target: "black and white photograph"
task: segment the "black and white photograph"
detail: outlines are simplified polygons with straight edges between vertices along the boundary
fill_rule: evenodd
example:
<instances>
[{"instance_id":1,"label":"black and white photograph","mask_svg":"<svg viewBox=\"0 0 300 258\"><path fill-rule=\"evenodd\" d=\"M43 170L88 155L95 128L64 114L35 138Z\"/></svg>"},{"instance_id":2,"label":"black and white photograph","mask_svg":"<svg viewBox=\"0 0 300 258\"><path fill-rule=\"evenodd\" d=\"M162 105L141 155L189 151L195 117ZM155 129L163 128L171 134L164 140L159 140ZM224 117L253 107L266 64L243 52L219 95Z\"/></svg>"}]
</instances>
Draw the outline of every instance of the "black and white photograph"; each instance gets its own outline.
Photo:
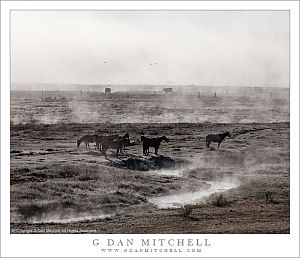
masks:
<instances>
[{"instance_id":1,"label":"black and white photograph","mask_svg":"<svg viewBox=\"0 0 300 258\"><path fill-rule=\"evenodd\" d=\"M92 245L96 248L101 241L95 236L109 234L142 234L147 238L147 234L177 234L177 238L159 244L165 247L180 246L179 234L193 236L197 233L200 243L193 242L193 251L199 255L212 244L206 234L275 234L288 236L291 232L291 174L300 172L291 170L290 157L291 88L300 86L290 84L291 11L287 9L195 9L185 10L159 9L155 10L97 9L71 9L16 9L9 12L10 53L9 116L9 175L9 234L23 236L35 234L43 235L52 234L59 235L94 234ZM134 239L116 240L112 238L105 242L112 248L131 246ZM152 242L143 238L142 244L149 247Z\"/></svg>"}]
</instances>

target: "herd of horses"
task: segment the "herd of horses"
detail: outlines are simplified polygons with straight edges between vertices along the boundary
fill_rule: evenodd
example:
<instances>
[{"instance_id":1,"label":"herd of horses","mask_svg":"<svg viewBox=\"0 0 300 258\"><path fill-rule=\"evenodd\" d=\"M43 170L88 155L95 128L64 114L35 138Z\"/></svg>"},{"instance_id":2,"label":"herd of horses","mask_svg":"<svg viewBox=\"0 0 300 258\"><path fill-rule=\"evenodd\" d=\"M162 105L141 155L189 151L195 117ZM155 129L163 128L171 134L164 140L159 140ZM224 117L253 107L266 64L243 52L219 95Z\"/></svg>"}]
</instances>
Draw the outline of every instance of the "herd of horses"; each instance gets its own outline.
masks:
<instances>
[{"instance_id":1,"label":"herd of horses","mask_svg":"<svg viewBox=\"0 0 300 258\"><path fill-rule=\"evenodd\" d=\"M123 148L125 151L125 146L130 146L129 134L126 133L122 136L116 135L86 135L77 140L77 147L79 147L82 142L86 144L86 148L90 150L90 143L96 143L96 149L100 150L106 157L106 151L109 149L116 149L116 155L118 158L119 153L123 153ZM164 136L153 138L151 138L144 136L144 133L141 133L141 141L143 145L143 154L148 155L150 151L150 147L153 147L157 156L158 154L158 150L162 141L169 142L168 137ZM231 138L231 134L228 132L220 134L210 134L206 136L206 146L208 149L212 141L218 143L218 148L224 139L227 137Z\"/></svg>"},{"instance_id":2,"label":"herd of horses","mask_svg":"<svg viewBox=\"0 0 300 258\"><path fill-rule=\"evenodd\" d=\"M100 150L106 157L106 151L109 149L116 149L117 153L117 157L122 150L126 145L130 145L129 135L130 134L126 133L122 136L116 135L109 135L105 136L93 135L86 135L77 140L77 147L79 147L82 142L84 142L86 146L86 148L90 150L90 148L89 144L91 143L95 143L96 145L96 149Z\"/></svg>"}]
</instances>

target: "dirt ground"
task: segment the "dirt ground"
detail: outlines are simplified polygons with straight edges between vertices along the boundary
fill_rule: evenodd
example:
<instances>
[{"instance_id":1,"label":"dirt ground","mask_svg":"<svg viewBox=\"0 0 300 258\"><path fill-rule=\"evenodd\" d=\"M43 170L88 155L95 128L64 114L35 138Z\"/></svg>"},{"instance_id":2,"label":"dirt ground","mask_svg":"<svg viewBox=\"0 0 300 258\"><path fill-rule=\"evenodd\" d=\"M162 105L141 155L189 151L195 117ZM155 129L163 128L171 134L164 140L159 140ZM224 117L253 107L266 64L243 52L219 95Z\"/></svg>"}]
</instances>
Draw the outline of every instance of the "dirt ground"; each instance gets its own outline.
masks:
<instances>
[{"instance_id":1,"label":"dirt ground","mask_svg":"<svg viewBox=\"0 0 300 258\"><path fill-rule=\"evenodd\" d=\"M165 233L290 233L290 178L289 123L214 124L210 123L124 123L116 124L104 123L94 124L59 123L47 125L37 124L11 125L11 233ZM75 141L85 134L118 134L123 136L127 131L130 135L131 145L117 158L114 151L108 151L107 160L91 143L91 149L87 150L82 144L78 149ZM225 191L219 190L190 204L176 203L182 194L191 193L197 194L199 190L204 191L209 188L208 182L229 182L233 187ZM153 137L166 135L171 141L162 143L157 157L152 148L149 156L143 156L140 138L141 132ZM219 149L214 142L209 149L205 145L205 135L212 133L227 132L231 132L232 138L226 138ZM175 200L173 206L160 209L152 199L170 196Z\"/></svg>"}]
</instances>

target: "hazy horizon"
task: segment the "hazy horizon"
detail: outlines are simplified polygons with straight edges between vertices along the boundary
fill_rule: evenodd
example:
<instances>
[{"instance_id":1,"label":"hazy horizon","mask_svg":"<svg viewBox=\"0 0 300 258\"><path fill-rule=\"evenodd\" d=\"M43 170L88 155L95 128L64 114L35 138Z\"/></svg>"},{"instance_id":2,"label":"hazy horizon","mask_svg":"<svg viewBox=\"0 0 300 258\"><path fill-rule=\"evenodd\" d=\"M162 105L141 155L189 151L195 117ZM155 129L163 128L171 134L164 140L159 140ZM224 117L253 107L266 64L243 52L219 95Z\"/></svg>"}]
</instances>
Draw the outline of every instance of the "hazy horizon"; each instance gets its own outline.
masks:
<instances>
[{"instance_id":1,"label":"hazy horizon","mask_svg":"<svg viewBox=\"0 0 300 258\"><path fill-rule=\"evenodd\" d=\"M143 92L163 91L163 88L167 87L171 87L174 92L179 91L184 91L191 92L213 90L223 90L221 91L231 90L236 91L246 89L273 89L278 90L285 89L289 90L289 87L271 86L260 86L242 85L240 86L228 85L177 85L155 84L157 85L149 84L129 84L125 85L119 84L78 84L74 83L70 84L62 84L44 83L46 84L35 83L33 84L11 83L10 91L50 91L73 92L82 90L88 92L103 92L106 87L111 88L112 92L130 92L139 91Z\"/></svg>"},{"instance_id":2,"label":"hazy horizon","mask_svg":"<svg viewBox=\"0 0 300 258\"><path fill-rule=\"evenodd\" d=\"M57 84L72 85L76 84L87 85L183 85L239 86L266 87L289 87L289 11L12 11L11 16L11 80L13 84Z\"/></svg>"}]
</instances>

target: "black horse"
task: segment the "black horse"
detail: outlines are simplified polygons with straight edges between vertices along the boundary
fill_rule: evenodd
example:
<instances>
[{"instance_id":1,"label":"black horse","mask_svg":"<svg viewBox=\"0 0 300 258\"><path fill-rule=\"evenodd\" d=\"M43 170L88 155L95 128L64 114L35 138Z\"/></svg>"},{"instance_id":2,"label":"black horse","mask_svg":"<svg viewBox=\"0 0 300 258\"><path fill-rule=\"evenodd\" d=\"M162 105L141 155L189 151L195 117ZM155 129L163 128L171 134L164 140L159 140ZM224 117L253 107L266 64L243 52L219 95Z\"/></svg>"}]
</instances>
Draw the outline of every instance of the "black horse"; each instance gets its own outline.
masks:
<instances>
[{"instance_id":1,"label":"black horse","mask_svg":"<svg viewBox=\"0 0 300 258\"><path fill-rule=\"evenodd\" d=\"M142 133L141 138L142 143L143 141L143 153L144 155L148 155L149 153L149 147L154 147L155 149L155 153L157 156L157 152L162 141L165 140L167 143L168 141L168 139L164 136L156 138L149 138L145 137Z\"/></svg>"},{"instance_id":2,"label":"black horse","mask_svg":"<svg viewBox=\"0 0 300 258\"><path fill-rule=\"evenodd\" d=\"M216 135L211 134L206 136L206 147L208 148L211 142L218 142L218 149L221 143L225 138L226 137L232 138L231 137L231 136L229 132L225 132L227 133L224 133Z\"/></svg>"}]
</instances>

